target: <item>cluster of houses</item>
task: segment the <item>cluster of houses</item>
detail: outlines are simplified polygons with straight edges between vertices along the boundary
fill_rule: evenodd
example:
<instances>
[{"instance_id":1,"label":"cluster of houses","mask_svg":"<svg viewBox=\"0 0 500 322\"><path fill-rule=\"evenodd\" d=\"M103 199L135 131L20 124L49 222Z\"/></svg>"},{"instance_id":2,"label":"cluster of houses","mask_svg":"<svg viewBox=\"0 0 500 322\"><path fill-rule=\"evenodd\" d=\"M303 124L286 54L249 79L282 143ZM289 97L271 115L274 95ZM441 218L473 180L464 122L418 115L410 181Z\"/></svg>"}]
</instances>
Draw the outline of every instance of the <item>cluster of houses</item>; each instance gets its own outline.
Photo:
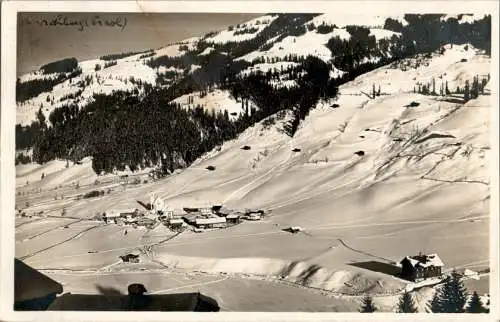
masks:
<instances>
[{"instance_id":1,"label":"cluster of houses","mask_svg":"<svg viewBox=\"0 0 500 322\"><path fill-rule=\"evenodd\" d=\"M117 224L130 225L136 227L143 226L149 229L153 228L160 224L163 224L174 230L181 229L191 226L197 232L203 229L207 229L224 228L238 224L243 220L256 221L261 219L265 214L263 210L247 210L243 212L229 210L225 207L220 205L215 205L210 207L192 208L185 208L179 213L170 208L165 206L164 202L154 194L150 194L150 204L146 206L147 211L140 211L136 209L108 210L102 214L102 220L106 222L113 222Z\"/></svg>"}]
</instances>

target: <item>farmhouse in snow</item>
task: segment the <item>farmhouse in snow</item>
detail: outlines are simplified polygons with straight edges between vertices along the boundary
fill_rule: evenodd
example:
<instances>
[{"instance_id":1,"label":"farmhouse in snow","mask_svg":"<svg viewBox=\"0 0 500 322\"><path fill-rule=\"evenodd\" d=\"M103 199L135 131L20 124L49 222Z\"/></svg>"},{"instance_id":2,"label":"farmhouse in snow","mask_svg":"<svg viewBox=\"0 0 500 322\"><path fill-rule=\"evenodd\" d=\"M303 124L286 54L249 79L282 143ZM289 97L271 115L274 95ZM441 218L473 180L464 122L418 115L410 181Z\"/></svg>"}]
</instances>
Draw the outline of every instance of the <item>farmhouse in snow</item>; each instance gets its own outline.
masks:
<instances>
[{"instance_id":1,"label":"farmhouse in snow","mask_svg":"<svg viewBox=\"0 0 500 322\"><path fill-rule=\"evenodd\" d=\"M424 255L420 253L419 255L413 256L406 256L403 260L399 261L402 268L401 277L411 281L415 281L417 282L427 278L436 277L441 276L442 272L443 263L437 254Z\"/></svg>"},{"instance_id":2,"label":"farmhouse in snow","mask_svg":"<svg viewBox=\"0 0 500 322\"><path fill-rule=\"evenodd\" d=\"M195 223L195 225L199 228L221 228L226 227L226 218L222 217L212 217L210 218L196 218Z\"/></svg>"}]
</instances>

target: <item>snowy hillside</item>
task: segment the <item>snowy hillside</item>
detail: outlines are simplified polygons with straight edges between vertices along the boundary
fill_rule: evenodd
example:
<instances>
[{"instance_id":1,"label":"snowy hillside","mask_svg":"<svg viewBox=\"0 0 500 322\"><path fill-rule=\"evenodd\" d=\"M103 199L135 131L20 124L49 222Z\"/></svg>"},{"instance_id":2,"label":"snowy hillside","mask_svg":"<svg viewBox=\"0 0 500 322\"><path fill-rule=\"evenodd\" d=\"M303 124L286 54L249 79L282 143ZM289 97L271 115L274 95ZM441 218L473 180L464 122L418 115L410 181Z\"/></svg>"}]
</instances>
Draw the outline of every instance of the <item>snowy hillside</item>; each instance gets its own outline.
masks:
<instances>
[{"instance_id":1,"label":"snowy hillside","mask_svg":"<svg viewBox=\"0 0 500 322\"><path fill-rule=\"evenodd\" d=\"M167 84L177 81L190 74L201 67L194 62L184 68L170 65L165 65L153 68L147 63L151 60L167 57L174 58L182 58L188 53L193 53L199 57L203 57L218 51L210 46L204 46L202 51L196 51L197 46L201 43L220 44L231 42L238 42L250 40L258 35L276 19L278 15L266 15L216 33L207 37L193 37L175 44L171 44L165 47L140 53L133 53L115 58L111 54L109 59L95 59L79 62L77 67L82 70L79 75L58 83L49 91L44 91L39 94L24 101L18 102L17 117L17 123L26 126L35 120L35 116L40 108L48 121L50 113L55 109L64 105L77 104L80 108L91 102L94 94L103 94L108 95L114 91L123 91L144 93L144 83L154 86L166 75L170 75ZM267 44L272 45L268 50L260 51L253 51L235 60L242 60L251 61L257 58L282 58L291 54L301 56L313 55L328 63L332 55L329 49L325 45L330 38L338 36L342 39L349 39L350 35L345 29L345 25L355 25L368 26L378 41L382 39L389 39L398 33L382 29L386 17L373 17L367 20L365 16L348 17L332 14L323 14L315 17L311 23L317 27L323 23L334 24L338 27L327 33L319 33L315 30L309 30L304 34L297 37L293 36L283 37L279 34L269 39ZM39 71L19 76L20 83L36 80L54 79L61 75L57 73L45 74ZM278 86L288 86L294 83L283 78L283 82L278 82ZM331 77L340 77L343 72L335 69ZM276 41L279 37L284 39Z\"/></svg>"},{"instance_id":2,"label":"snowy hillside","mask_svg":"<svg viewBox=\"0 0 500 322\"><path fill-rule=\"evenodd\" d=\"M227 92L219 90L215 90L208 93L204 96L199 92L193 92L193 93L184 95L175 99L174 102L177 103L186 108L194 108L198 106L210 111L218 112L218 111L222 112L227 111L230 119L234 119L244 112L241 102L239 102Z\"/></svg>"},{"instance_id":3,"label":"snowy hillside","mask_svg":"<svg viewBox=\"0 0 500 322\"><path fill-rule=\"evenodd\" d=\"M52 88L33 97L29 87L18 106L18 123L26 125L36 118L39 107L46 117L47 128L37 123L22 129L25 141L37 143L22 150L43 162L16 165L16 257L65 281L65 291L96 293L95 284L122 289L131 281L146 283L150 294L204 289L228 310L258 310L264 301L271 312L275 308L335 311L358 311L362 295L370 294L381 311L394 313L399 296L410 289L422 313L440 279L411 282L393 272L402 258L420 253L438 254L444 265L443 272L475 270L474 278L464 277L470 291L489 293L489 261L490 173L492 146L490 139L492 113L490 76L491 58L481 39L483 25L470 27L479 38L454 43L423 41L416 46L411 37L412 28L393 31L412 22L413 16L392 17L393 29L383 29L387 17L358 18L329 14L305 16L265 16L243 24L143 53L118 54L78 63L78 69L58 74L40 72L22 76L18 82ZM160 197L180 218L188 208L222 206L240 214L258 211L263 216L220 229L187 229L180 233L159 222L150 227L98 222L104 212L117 209L146 209L151 194ZM140 263L124 263L118 258L127 253L139 253ZM63 104L78 103L78 109Z\"/></svg>"},{"instance_id":4,"label":"snowy hillside","mask_svg":"<svg viewBox=\"0 0 500 322\"><path fill-rule=\"evenodd\" d=\"M136 200L143 200L152 190L177 211L187 206L192 207L221 204L233 209L255 208L270 211L270 216L261 222L250 222L225 230L205 232L202 239L193 233L184 234L166 244L155 247L151 259L179 270L200 270L213 273L277 276L284 270L289 272L283 282L305 283L299 278L315 267L306 285L333 291L343 300L366 291L375 296L375 301L385 310L393 310L397 297L407 286L403 281L382 273L360 268L355 264L379 260L396 261L409 254L438 253L446 267L484 269L488 263L489 174L491 144L489 140L491 106L488 85L483 94L465 103L459 95L425 95L413 92L414 84L442 76L453 86L466 83L472 75L488 72L490 60L469 46L446 46L444 54L420 59L420 63L411 68L411 60L379 68L341 86L338 99L320 102L300 125L293 139L283 132L288 115L275 115L247 129L237 138L206 154L186 170L156 182L141 184L85 204L63 200L68 213L86 218L114 207L136 207ZM92 247L104 252L88 255L79 240L69 241L73 247L54 247L43 256L31 256L27 262L42 268L54 267L95 269L111 266L123 245L93 233ZM58 185L65 189L80 177L91 183L91 170L89 162L64 168L62 163L53 163L37 170L34 166L20 166L17 174L20 190L35 189ZM306 234L293 236L277 227L301 226ZM203 98L208 107L211 97L221 101L231 99L219 90ZM375 83L381 85L381 95L374 98L365 95ZM425 288L416 292L421 301L428 301L431 293ZM33 246L27 241L16 246L25 253ZM127 243L133 248L135 239L142 234L139 229ZM37 180L41 170L48 173L46 179ZM51 205L36 207L47 212ZM206 171L207 166L213 166L215 171ZM30 184L21 188L28 177ZM349 304L350 311L358 304ZM201 99L195 96L195 105Z\"/></svg>"}]
</instances>

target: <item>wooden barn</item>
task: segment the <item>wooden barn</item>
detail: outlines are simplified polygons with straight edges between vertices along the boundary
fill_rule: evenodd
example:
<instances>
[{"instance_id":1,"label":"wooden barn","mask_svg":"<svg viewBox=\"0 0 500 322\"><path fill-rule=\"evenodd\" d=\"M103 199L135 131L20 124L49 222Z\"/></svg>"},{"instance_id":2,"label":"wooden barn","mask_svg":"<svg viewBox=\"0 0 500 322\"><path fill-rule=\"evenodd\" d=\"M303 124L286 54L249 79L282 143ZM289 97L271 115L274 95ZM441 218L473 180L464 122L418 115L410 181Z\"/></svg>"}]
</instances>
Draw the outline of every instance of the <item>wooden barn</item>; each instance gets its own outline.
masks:
<instances>
[{"instance_id":1,"label":"wooden barn","mask_svg":"<svg viewBox=\"0 0 500 322\"><path fill-rule=\"evenodd\" d=\"M239 215L235 214L230 214L225 217L228 223L236 224L240 223L241 219Z\"/></svg>"},{"instance_id":2,"label":"wooden barn","mask_svg":"<svg viewBox=\"0 0 500 322\"><path fill-rule=\"evenodd\" d=\"M187 224L194 225L196 224L196 220L199 216L199 213L193 212L195 213L187 213L187 214L182 216L182 218Z\"/></svg>"},{"instance_id":3,"label":"wooden barn","mask_svg":"<svg viewBox=\"0 0 500 322\"><path fill-rule=\"evenodd\" d=\"M400 261L401 269L401 277L408 280L417 282L429 278L434 277L438 277L442 275L442 267L445 266L437 254L432 254L426 255L420 254L415 256L407 256Z\"/></svg>"},{"instance_id":4,"label":"wooden barn","mask_svg":"<svg viewBox=\"0 0 500 322\"><path fill-rule=\"evenodd\" d=\"M184 221L181 219L170 219L169 222L169 226L173 228L180 228L184 226Z\"/></svg>"},{"instance_id":5,"label":"wooden barn","mask_svg":"<svg viewBox=\"0 0 500 322\"><path fill-rule=\"evenodd\" d=\"M226 218L222 217L214 217L210 218L196 218L195 225L199 228L221 228L226 227Z\"/></svg>"},{"instance_id":6,"label":"wooden barn","mask_svg":"<svg viewBox=\"0 0 500 322\"><path fill-rule=\"evenodd\" d=\"M120 256L120 260L121 258L123 262L139 263L139 255L133 254L125 254L127 255Z\"/></svg>"},{"instance_id":7,"label":"wooden barn","mask_svg":"<svg viewBox=\"0 0 500 322\"><path fill-rule=\"evenodd\" d=\"M224 207L219 208L216 213L218 216L227 217L230 213L231 215L231 211L227 208L223 206Z\"/></svg>"}]
</instances>

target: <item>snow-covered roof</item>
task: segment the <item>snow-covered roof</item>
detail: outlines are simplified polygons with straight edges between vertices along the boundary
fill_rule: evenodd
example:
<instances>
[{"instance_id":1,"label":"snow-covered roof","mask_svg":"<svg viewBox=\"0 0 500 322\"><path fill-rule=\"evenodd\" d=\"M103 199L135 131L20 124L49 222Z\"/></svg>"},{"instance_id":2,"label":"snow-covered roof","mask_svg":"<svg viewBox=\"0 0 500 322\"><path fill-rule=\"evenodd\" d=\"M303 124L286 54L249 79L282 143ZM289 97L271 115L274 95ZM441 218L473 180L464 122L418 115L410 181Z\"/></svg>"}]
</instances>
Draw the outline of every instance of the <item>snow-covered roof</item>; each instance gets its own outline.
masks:
<instances>
[{"instance_id":1,"label":"snow-covered roof","mask_svg":"<svg viewBox=\"0 0 500 322\"><path fill-rule=\"evenodd\" d=\"M125 214L134 213L139 210L135 208L131 208L129 209L113 209L106 211L106 215L109 216L111 215L109 214Z\"/></svg>"},{"instance_id":2,"label":"snow-covered roof","mask_svg":"<svg viewBox=\"0 0 500 322\"><path fill-rule=\"evenodd\" d=\"M196 224L211 224L224 223L226 222L226 218L222 217L213 217L211 218L197 218L196 220Z\"/></svg>"},{"instance_id":3,"label":"snow-covered roof","mask_svg":"<svg viewBox=\"0 0 500 322\"><path fill-rule=\"evenodd\" d=\"M411 256L406 256L401 262L405 260L405 259L409 261L410 264L414 267L428 267L432 266L439 267L443 267L444 265L442 261L437 254L430 254L428 255L423 255Z\"/></svg>"},{"instance_id":4,"label":"snow-covered roof","mask_svg":"<svg viewBox=\"0 0 500 322\"><path fill-rule=\"evenodd\" d=\"M226 217L228 219L236 219L240 217L240 215L235 214L231 214Z\"/></svg>"}]
</instances>

